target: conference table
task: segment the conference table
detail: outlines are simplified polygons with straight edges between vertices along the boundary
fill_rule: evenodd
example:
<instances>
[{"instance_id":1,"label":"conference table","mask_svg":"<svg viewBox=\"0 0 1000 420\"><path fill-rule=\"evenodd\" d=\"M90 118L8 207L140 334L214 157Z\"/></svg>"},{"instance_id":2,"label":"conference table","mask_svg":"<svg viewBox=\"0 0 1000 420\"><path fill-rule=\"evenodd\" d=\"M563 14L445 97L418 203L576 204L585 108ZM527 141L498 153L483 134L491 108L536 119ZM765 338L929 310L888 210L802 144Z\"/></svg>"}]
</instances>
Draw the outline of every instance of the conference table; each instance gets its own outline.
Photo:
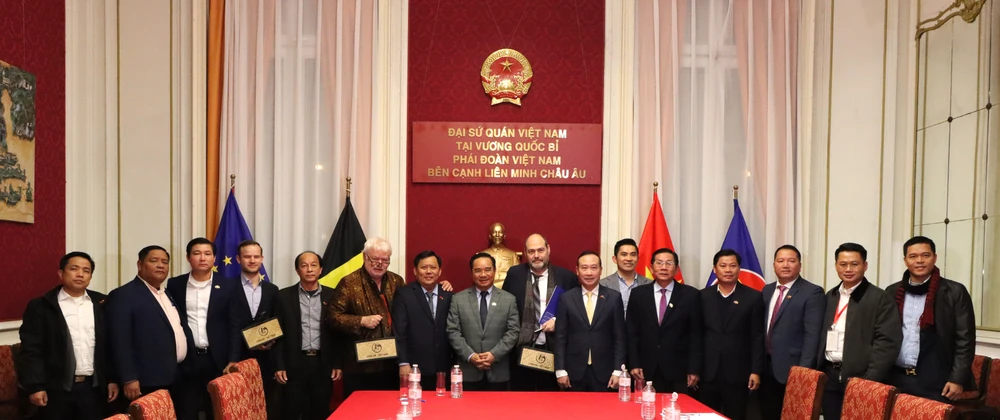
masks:
<instances>
[{"instance_id":1,"label":"conference table","mask_svg":"<svg viewBox=\"0 0 1000 420\"><path fill-rule=\"evenodd\" d=\"M576 420L640 419L640 404L632 402L620 402L616 393L554 392L464 392L462 398L453 399L448 396L437 396L432 392L424 391L421 420L451 420L455 419L496 420L526 419L557 420L567 419ZM400 391L357 391L344 401L328 419L333 420L371 420L394 419L399 407ZM679 403L684 419L726 419L688 395L679 395ZM656 419L660 420L659 414L664 400L669 402L669 397L662 393L657 395Z\"/></svg>"}]
</instances>

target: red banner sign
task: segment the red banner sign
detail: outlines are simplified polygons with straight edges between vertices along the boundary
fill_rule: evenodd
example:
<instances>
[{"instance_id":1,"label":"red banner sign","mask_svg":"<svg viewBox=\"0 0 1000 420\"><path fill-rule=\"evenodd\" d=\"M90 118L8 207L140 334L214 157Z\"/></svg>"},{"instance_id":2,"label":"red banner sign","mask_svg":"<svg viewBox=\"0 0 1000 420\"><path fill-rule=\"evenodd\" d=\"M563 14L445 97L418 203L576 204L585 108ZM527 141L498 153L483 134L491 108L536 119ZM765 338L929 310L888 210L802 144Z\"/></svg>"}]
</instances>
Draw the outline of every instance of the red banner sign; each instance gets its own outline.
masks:
<instances>
[{"instance_id":1,"label":"red banner sign","mask_svg":"<svg viewBox=\"0 0 1000 420\"><path fill-rule=\"evenodd\" d=\"M413 122L413 183L486 183L598 185L601 181L602 129L601 124L499 123L451 122Z\"/></svg>"}]
</instances>

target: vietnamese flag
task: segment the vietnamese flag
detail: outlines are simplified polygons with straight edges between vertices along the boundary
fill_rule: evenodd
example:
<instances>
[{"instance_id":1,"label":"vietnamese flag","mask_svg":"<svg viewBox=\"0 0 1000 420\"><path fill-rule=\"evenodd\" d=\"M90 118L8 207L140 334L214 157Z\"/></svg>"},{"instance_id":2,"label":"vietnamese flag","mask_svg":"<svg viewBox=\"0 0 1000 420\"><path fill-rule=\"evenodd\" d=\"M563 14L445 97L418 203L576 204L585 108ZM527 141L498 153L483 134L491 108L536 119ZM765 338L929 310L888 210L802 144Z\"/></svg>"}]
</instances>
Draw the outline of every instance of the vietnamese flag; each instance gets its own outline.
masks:
<instances>
[{"instance_id":1,"label":"vietnamese flag","mask_svg":"<svg viewBox=\"0 0 1000 420\"><path fill-rule=\"evenodd\" d=\"M651 263L651 257L656 250L662 248L668 248L676 252L669 233L657 194L654 189L653 202L646 221L640 240L638 250L639 257L637 271L648 278L653 279L653 273ZM679 283L684 283L678 260L678 265L675 280Z\"/></svg>"}]
</instances>

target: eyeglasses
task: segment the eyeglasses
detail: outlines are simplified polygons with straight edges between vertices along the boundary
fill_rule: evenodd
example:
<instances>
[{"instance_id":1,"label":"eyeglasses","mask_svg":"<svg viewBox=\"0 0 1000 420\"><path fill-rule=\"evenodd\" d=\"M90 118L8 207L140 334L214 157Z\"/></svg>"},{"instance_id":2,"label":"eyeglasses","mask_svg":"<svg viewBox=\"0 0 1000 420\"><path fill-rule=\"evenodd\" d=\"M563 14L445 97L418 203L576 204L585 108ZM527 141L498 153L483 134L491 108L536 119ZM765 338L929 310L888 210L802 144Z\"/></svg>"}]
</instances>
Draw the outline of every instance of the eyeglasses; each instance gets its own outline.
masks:
<instances>
[{"instance_id":1,"label":"eyeglasses","mask_svg":"<svg viewBox=\"0 0 1000 420\"><path fill-rule=\"evenodd\" d=\"M676 264L672 261L654 260L653 265L659 267L672 267Z\"/></svg>"},{"instance_id":2,"label":"eyeglasses","mask_svg":"<svg viewBox=\"0 0 1000 420\"><path fill-rule=\"evenodd\" d=\"M370 256L366 255L365 256L373 265L377 266L381 266L388 265L390 262L390 258L380 259L371 258Z\"/></svg>"}]
</instances>

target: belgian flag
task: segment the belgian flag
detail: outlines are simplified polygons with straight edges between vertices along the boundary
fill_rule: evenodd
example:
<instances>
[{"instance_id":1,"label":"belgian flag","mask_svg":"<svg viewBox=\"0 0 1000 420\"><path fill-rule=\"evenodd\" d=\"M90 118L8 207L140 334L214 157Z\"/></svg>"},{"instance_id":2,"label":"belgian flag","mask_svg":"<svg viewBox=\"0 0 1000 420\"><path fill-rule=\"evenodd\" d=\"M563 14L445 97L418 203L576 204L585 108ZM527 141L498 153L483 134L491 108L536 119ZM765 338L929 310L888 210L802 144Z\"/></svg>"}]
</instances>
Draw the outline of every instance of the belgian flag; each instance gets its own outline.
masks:
<instances>
[{"instance_id":1,"label":"belgian flag","mask_svg":"<svg viewBox=\"0 0 1000 420\"><path fill-rule=\"evenodd\" d=\"M363 266L363 249L366 238L352 205L348 197L322 258L323 272L320 283L325 286L336 288L342 278L359 269Z\"/></svg>"}]
</instances>

